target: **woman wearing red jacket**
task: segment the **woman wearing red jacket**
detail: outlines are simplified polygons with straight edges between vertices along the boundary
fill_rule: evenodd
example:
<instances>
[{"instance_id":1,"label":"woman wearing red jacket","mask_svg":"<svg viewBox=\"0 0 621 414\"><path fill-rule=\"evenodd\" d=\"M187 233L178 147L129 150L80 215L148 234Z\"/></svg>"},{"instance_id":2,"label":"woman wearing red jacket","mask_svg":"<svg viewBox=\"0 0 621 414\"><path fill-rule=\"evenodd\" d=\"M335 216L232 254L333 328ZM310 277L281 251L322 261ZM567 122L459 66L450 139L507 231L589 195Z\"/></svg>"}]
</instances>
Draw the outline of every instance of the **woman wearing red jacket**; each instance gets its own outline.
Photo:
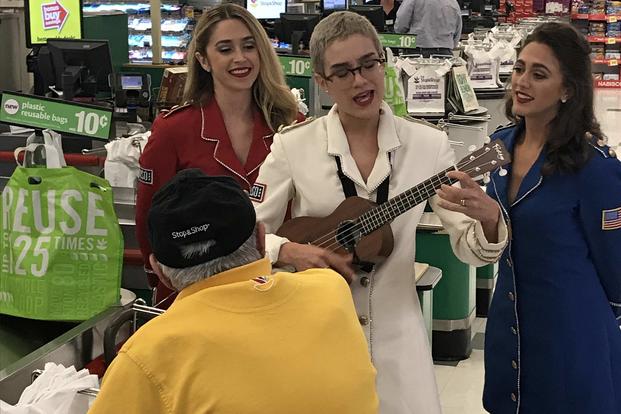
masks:
<instances>
[{"instance_id":1,"label":"woman wearing red jacket","mask_svg":"<svg viewBox=\"0 0 621 414\"><path fill-rule=\"evenodd\" d=\"M269 152L274 132L282 125L288 125L300 118L295 99L285 84L283 72L276 55L265 32L256 19L244 8L231 4L226 4L206 12L197 23L189 49L188 76L184 93L185 104L158 117L153 124L152 134L141 156L136 211L136 230L147 273L151 249L147 235L146 218L154 193L180 170L191 168L199 168L209 175L229 175L236 179L244 189L249 190L257 177L259 168ZM158 284L153 303L166 308L172 301L172 292ZM148 277L153 287L157 278Z\"/></svg>"}]
</instances>

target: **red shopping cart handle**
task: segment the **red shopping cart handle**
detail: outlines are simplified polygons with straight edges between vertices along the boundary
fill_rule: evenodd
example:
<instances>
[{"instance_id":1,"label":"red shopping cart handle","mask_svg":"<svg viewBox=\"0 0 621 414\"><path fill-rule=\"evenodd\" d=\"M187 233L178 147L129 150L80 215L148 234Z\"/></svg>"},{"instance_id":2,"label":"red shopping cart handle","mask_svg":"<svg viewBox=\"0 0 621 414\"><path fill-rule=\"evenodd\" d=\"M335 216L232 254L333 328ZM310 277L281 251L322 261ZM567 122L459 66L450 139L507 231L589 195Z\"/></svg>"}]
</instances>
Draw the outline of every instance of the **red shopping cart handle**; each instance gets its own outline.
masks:
<instances>
[{"instance_id":1,"label":"red shopping cart handle","mask_svg":"<svg viewBox=\"0 0 621 414\"><path fill-rule=\"evenodd\" d=\"M92 155L85 155L73 153L68 153L64 155L67 165L79 167L82 166L103 166L105 161L105 157L100 157ZM14 163L15 161L14 152L10 151L0 151L0 162L9 162ZM24 154L22 151L18 156L19 163L23 162Z\"/></svg>"}]
</instances>

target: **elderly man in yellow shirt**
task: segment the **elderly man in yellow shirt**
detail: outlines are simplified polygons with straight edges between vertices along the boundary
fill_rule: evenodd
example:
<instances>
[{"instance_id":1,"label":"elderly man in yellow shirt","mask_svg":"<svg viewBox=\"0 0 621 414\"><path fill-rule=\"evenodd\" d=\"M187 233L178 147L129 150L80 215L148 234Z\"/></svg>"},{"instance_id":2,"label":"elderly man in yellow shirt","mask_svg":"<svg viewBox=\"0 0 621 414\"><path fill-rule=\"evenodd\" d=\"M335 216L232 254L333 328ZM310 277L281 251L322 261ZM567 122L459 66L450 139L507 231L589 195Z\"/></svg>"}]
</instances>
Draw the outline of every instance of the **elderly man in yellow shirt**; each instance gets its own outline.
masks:
<instances>
[{"instance_id":1,"label":"elderly man in yellow shirt","mask_svg":"<svg viewBox=\"0 0 621 414\"><path fill-rule=\"evenodd\" d=\"M146 324L127 341L105 375L101 390L89 413L255 414L377 414L378 401L375 389L375 370L370 360L364 335L357 318L348 286L343 278L330 269L313 269L294 274L279 272L271 275L270 261L265 258L263 225L257 222L253 206L247 195L231 177L208 177L198 169L182 171L154 196L148 218L150 239L153 250L150 260L153 268L162 281L180 292L174 303L165 313Z\"/></svg>"}]
</instances>

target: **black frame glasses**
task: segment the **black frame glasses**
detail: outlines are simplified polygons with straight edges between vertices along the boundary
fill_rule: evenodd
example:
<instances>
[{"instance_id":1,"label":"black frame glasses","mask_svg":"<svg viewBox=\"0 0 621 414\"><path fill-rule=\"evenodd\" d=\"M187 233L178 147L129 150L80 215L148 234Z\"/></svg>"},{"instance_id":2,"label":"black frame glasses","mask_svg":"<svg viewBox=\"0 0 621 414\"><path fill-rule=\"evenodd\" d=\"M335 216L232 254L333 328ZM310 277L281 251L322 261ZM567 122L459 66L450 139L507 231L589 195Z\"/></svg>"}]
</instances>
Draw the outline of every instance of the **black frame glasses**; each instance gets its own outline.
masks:
<instances>
[{"instance_id":1,"label":"black frame glasses","mask_svg":"<svg viewBox=\"0 0 621 414\"><path fill-rule=\"evenodd\" d=\"M369 71L377 68L385 63L385 59L379 58L367 59L363 64L351 69L343 67L344 71L343 73L333 73L330 75L324 76L324 80L332 82L336 76L339 81L344 81L356 79L354 78L357 71L361 76L366 78L363 74L363 70ZM374 62L376 64L373 66L367 66L370 62ZM349 73L353 74L350 78Z\"/></svg>"}]
</instances>

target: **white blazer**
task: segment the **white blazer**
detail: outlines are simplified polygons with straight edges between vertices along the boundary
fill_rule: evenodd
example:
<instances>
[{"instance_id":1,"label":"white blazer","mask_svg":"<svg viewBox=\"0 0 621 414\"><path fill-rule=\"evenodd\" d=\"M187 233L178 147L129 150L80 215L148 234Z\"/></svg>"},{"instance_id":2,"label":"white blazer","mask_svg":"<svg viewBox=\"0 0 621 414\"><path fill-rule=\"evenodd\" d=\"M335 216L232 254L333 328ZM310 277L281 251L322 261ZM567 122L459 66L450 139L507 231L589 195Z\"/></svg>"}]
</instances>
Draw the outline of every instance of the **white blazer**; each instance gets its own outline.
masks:
<instances>
[{"instance_id":1,"label":"white blazer","mask_svg":"<svg viewBox=\"0 0 621 414\"><path fill-rule=\"evenodd\" d=\"M365 183L350 152L347 139L338 116L336 104L327 115L299 126L288 127L275 135L271 150L260 170L258 178L251 192L258 220L264 223L268 234L266 250L272 262L276 262L280 247L287 240L272 234L282 225L290 199L292 217L305 216L321 217L329 215L345 198L334 158L340 157L343 171L355 184L358 196L375 201L377 188L390 175L389 199L395 196L454 164L454 156L445 133L431 126L394 116L388 105L382 103L378 134L379 151L373 169ZM414 281L414 272L416 229L425 206L424 202L395 219L391 225L394 236L393 253L368 276L371 282L364 287L359 281L360 275L350 284L358 316L366 316L370 322L363 326L373 361L378 371L377 382L381 414L437 414L441 412L430 349ZM462 261L478 266L497 261L507 241L507 229L503 220L499 224L499 243L490 243L486 240L480 223L462 214L442 209L437 204L438 196L428 200L449 234L454 252Z\"/></svg>"}]
</instances>

